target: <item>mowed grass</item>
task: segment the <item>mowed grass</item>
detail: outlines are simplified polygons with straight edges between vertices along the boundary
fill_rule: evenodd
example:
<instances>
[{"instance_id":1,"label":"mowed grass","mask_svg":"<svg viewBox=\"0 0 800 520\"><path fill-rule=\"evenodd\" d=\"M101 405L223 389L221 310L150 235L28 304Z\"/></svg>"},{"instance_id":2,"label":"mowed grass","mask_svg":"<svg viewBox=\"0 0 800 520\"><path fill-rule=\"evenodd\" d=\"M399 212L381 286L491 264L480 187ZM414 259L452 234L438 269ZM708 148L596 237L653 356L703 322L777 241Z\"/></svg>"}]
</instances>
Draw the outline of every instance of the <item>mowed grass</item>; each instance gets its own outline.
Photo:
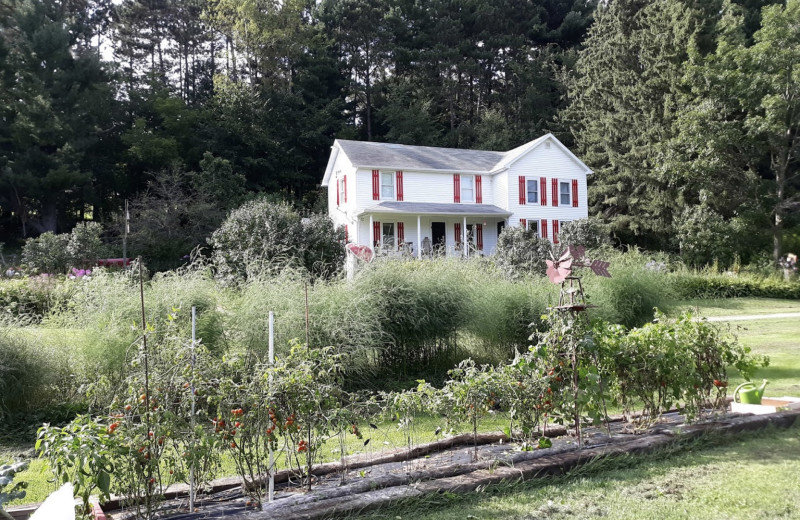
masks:
<instances>
[{"instance_id":1,"label":"mowed grass","mask_svg":"<svg viewBox=\"0 0 800 520\"><path fill-rule=\"evenodd\" d=\"M706 447L689 445L679 454L659 453L613 461L596 461L566 477L547 479L456 497L439 497L407 503L403 506L380 510L362 518L385 518L427 520L501 519L530 520L543 518L554 519L662 520L673 519L800 519L800 427L796 425L791 429L762 431L739 436L720 445Z\"/></svg>"},{"instance_id":2,"label":"mowed grass","mask_svg":"<svg viewBox=\"0 0 800 520\"><path fill-rule=\"evenodd\" d=\"M690 308L697 309L702 316L710 317L788 313L800 313L800 300L792 300L761 298L730 298L726 299L697 299L682 302L676 307L680 309Z\"/></svg>"}]
</instances>

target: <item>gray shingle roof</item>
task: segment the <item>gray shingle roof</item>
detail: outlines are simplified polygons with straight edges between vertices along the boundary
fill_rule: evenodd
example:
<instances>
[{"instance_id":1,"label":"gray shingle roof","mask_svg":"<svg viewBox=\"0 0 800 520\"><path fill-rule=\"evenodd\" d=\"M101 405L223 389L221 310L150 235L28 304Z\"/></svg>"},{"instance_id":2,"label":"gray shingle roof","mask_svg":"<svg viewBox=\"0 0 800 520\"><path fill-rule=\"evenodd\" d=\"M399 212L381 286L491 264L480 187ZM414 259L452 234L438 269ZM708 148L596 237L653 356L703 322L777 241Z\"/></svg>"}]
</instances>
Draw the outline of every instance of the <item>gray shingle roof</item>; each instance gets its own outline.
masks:
<instances>
[{"instance_id":1,"label":"gray shingle roof","mask_svg":"<svg viewBox=\"0 0 800 520\"><path fill-rule=\"evenodd\" d=\"M502 152L404 145L397 144L342 140L337 140L343 151L354 165L358 167L388 167L402 169L490 172L506 155Z\"/></svg>"},{"instance_id":2,"label":"gray shingle roof","mask_svg":"<svg viewBox=\"0 0 800 520\"><path fill-rule=\"evenodd\" d=\"M365 208L362 214L376 213L393 214L436 215L483 216L489 216L506 217L511 215L511 213L497 206L486 204L470 204L426 203L405 202L391 201L387 201Z\"/></svg>"}]
</instances>

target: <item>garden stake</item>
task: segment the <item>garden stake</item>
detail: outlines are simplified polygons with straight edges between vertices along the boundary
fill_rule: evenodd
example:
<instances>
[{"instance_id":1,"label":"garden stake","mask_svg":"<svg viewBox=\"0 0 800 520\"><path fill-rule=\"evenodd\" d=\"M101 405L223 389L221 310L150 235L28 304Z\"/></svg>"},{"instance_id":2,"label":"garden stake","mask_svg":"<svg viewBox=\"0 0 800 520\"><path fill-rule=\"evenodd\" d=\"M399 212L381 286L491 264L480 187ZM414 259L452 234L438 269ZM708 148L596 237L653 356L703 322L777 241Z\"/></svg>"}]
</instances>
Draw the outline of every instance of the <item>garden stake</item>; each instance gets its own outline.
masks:
<instances>
[{"instance_id":1,"label":"garden stake","mask_svg":"<svg viewBox=\"0 0 800 520\"><path fill-rule=\"evenodd\" d=\"M268 495L268 503L272 503L274 499L274 486L275 482L274 459L274 455L271 443L269 443L269 472ZM268 360L271 367L274 366L274 312L269 310L269 343ZM271 390L273 374L270 371L268 381L270 396L271 394Z\"/></svg>"},{"instance_id":2,"label":"garden stake","mask_svg":"<svg viewBox=\"0 0 800 520\"><path fill-rule=\"evenodd\" d=\"M142 321L142 328L143 332L142 341L143 360L145 376L145 420L146 428L148 432L152 431L150 407L148 354L147 343L147 333L145 307L143 289L142 257L138 257L139 269L139 278L140 298ZM145 485L146 507L146 518L151 518L151 497L146 483ZM153 477L152 472L152 465L147 463L147 482L150 482ZM149 435L147 435L148 450L152 453L154 438Z\"/></svg>"},{"instance_id":3,"label":"garden stake","mask_svg":"<svg viewBox=\"0 0 800 520\"><path fill-rule=\"evenodd\" d=\"M192 453L194 453L195 443L194 443L195 397L194 377L195 359L196 331L196 307L192 306L191 310L192 324L191 357L191 384L190 388L191 392L191 410L190 423L192 439ZM195 493L195 462L193 456L190 467L189 511L194 513Z\"/></svg>"}]
</instances>

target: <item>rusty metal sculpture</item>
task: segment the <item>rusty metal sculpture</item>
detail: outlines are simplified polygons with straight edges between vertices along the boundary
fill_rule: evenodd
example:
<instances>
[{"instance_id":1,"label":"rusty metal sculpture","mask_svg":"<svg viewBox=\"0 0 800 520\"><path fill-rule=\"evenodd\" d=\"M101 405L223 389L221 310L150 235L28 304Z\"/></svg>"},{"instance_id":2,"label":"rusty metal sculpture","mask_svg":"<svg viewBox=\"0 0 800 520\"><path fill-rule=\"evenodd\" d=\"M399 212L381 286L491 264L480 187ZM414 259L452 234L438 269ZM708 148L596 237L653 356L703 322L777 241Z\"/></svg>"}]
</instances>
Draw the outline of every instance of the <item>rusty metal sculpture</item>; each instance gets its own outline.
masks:
<instances>
[{"instance_id":1,"label":"rusty metal sculpture","mask_svg":"<svg viewBox=\"0 0 800 520\"><path fill-rule=\"evenodd\" d=\"M579 312L595 306L587 304L580 276L573 275L573 269L578 268L588 268L596 275L611 278L608 268L610 263L600 260L591 260L585 257L586 253L584 246L568 246L566 250L557 260L553 254L552 260L546 260L547 266L547 277L555 284L561 284L561 291L558 305L555 309Z\"/></svg>"},{"instance_id":2,"label":"rusty metal sculpture","mask_svg":"<svg viewBox=\"0 0 800 520\"><path fill-rule=\"evenodd\" d=\"M575 273L574 269L587 268L597 275L611 278L608 268L610 263L600 260L592 260L586 257L586 252L584 246L568 246L566 250L557 260L551 252L552 260L546 260L547 268L546 272L549 279L555 284L560 284L561 288L558 305L553 310L565 313L564 317L573 323L581 322L587 326L588 320L583 311L596 306L587 304L586 298L580 276ZM575 408L574 423L579 447L583 446L580 413L578 404L579 386L577 367L579 357L583 355L580 348L576 343L567 354L572 370L572 384L574 396ZM593 359L594 365L599 364L595 353ZM606 427L610 436L610 427L606 418ZM607 419L607 412L603 398L604 413Z\"/></svg>"}]
</instances>

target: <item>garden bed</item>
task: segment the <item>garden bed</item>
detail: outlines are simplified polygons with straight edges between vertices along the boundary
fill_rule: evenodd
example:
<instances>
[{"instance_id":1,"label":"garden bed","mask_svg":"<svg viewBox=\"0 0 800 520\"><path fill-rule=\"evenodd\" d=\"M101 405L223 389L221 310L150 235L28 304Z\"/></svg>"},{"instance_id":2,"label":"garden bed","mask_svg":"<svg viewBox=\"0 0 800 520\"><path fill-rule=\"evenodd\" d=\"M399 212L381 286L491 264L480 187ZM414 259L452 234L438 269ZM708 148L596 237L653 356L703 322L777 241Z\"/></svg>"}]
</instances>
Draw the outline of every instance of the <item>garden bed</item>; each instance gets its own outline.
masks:
<instances>
[{"instance_id":1,"label":"garden bed","mask_svg":"<svg viewBox=\"0 0 800 520\"><path fill-rule=\"evenodd\" d=\"M370 455L362 454L347 458L347 468L344 472L338 463L323 465L316 471L313 491L304 492L290 482L288 474L282 475L276 487L276 500L259 511L247 506L248 500L242 492L240 484L233 479L218 481L216 490L199 498L196 512L188 511L186 498L176 498L176 493L161 506L165 517L174 520L225 518L260 519L283 518L309 519L348 515L387 506L399 501L439 493L465 493L493 485L561 474L599 457L612 457L654 451L680 440L689 439L710 433L728 433L760 429L768 426L789 427L800 417L800 410L757 416L728 415L716 417L713 421L686 426L678 413L665 414L655 427L642 434L632 435L629 425L620 421L612 423L610 437L605 428L587 430L584 448L579 450L574 436L564 435L554 438L551 448L523 452L516 444L506 442L503 435L482 435L478 447L472 446L472 435L464 435L407 450L397 450ZM124 511L108 511L119 504L111 502L104 507L110 518L121 520L133 517Z\"/></svg>"}]
</instances>

